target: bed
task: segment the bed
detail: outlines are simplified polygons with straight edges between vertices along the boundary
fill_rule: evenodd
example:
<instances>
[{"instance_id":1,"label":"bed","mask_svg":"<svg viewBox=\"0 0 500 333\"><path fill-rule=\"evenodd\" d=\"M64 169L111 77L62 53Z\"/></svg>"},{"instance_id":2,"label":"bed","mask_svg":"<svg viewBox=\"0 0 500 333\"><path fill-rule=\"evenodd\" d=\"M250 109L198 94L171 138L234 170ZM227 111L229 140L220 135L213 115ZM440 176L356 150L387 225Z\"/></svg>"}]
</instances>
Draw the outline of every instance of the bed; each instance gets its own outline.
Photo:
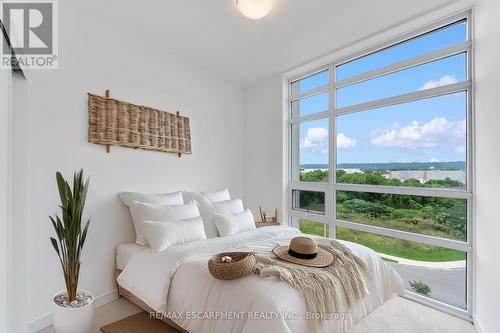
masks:
<instances>
[{"instance_id":1,"label":"bed","mask_svg":"<svg viewBox=\"0 0 500 333\"><path fill-rule=\"evenodd\" d=\"M300 235L300 231L294 228L282 226L269 226L229 236L206 239L175 246L158 253L152 253L147 247L131 244L121 245L117 251L117 280L120 294L147 311L163 314L163 320L181 331L188 332L310 332L309 320L303 318L307 311L303 298L297 291L285 282L272 278L264 279L256 275L250 275L241 279L232 281L222 281L214 279L208 271L207 260L213 254L224 251L245 250L270 255L274 246L288 244L291 238ZM341 308L339 313L325 320L320 331L329 332L346 332L358 322L396 294L402 294L404 286L401 279L390 266L385 264L374 251L358 244L347 242L341 242L367 263L368 273L363 275L370 293L350 308Z\"/></svg>"},{"instance_id":2,"label":"bed","mask_svg":"<svg viewBox=\"0 0 500 333\"><path fill-rule=\"evenodd\" d=\"M133 243L124 243L126 244L121 244L117 247L116 254L116 269L122 271L134 255L135 255L143 251L149 252L149 247L147 246L140 245Z\"/></svg>"}]
</instances>

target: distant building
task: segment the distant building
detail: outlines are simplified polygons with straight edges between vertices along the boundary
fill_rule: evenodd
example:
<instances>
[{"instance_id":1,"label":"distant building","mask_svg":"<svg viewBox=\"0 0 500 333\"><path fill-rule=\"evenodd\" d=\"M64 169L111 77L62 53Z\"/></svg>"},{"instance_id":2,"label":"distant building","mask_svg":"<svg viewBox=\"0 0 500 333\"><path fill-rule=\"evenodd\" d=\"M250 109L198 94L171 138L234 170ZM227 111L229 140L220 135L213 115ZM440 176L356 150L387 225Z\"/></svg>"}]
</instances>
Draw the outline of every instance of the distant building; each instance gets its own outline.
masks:
<instances>
[{"instance_id":1,"label":"distant building","mask_svg":"<svg viewBox=\"0 0 500 333\"><path fill-rule=\"evenodd\" d=\"M364 172L360 169L356 168L341 168L343 169L339 169L344 171L348 174L358 173L362 173Z\"/></svg>"},{"instance_id":2,"label":"distant building","mask_svg":"<svg viewBox=\"0 0 500 333\"><path fill-rule=\"evenodd\" d=\"M463 170L438 170L433 169L429 170L399 170L389 171L385 178L394 179L398 179L404 181L410 179L414 179L418 180L422 183L425 183L430 180L443 180L447 178L465 183L466 183L466 172Z\"/></svg>"},{"instance_id":3,"label":"distant building","mask_svg":"<svg viewBox=\"0 0 500 333\"><path fill-rule=\"evenodd\" d=\"M306 173L318 170L323 171L328 171L328 169L320 168L311 169L309 168L305 169L301 168L299 171L301 172L299 173Z\"/></svg>"}]
</instances>

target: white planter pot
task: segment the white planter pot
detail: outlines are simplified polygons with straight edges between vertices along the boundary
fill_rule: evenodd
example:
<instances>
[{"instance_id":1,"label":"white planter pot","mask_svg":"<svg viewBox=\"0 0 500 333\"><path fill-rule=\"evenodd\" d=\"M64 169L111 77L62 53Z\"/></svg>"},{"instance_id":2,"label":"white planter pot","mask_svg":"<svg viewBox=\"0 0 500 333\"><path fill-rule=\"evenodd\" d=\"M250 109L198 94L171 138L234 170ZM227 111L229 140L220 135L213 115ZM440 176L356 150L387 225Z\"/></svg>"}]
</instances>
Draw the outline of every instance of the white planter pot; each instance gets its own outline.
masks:
<instances>
[{"instance_id":1,"label":"white planter pot","mask_svg":"<svg viewBox=\"0 0 500 333\"><path fill-rule=\"evenodd\" d=\"M94 312L94 298L92 294L86 290L78 289L92 296L92 302L80 308L68 308L59 306L52 300L53 310L53 324L54 328L57 333L88 333L92 331ZM54 295L54 297L62 293L66 293L66 290L63 290Z\"/></svg>"}]
</instances>

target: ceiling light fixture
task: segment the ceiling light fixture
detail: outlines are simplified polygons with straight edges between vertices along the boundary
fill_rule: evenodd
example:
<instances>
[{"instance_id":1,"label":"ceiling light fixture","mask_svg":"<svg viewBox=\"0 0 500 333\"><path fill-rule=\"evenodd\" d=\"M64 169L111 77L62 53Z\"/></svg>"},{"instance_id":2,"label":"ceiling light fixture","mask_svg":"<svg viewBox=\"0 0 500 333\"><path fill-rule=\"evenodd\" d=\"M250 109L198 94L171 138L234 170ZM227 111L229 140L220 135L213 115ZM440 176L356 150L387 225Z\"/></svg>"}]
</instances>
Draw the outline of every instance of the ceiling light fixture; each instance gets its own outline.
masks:
<instances>
[{"instance_id":1,"label":"ceiling light fixture","mask_svg":"<svg viewBox=\"0 0 500 333\"><path fill-rule=\"evenodd\" d=\"M262 18L268 14L271 10L273 6L273 0L236 0L236 4L241 13L245 16L251 19L257 20Z\"/></svg>"}]
</instances>

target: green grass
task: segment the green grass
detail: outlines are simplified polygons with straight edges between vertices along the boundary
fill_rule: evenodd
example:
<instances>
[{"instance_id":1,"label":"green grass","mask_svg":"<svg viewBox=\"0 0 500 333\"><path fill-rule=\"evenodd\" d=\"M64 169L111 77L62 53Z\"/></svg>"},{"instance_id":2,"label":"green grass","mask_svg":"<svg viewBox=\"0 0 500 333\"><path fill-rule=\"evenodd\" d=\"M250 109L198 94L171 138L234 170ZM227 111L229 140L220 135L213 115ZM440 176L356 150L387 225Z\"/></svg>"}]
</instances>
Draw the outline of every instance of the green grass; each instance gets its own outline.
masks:
<instances>
[{"instance_id":1,"label":"green grass","mask_svg":"<svg viewBox=\"0 0 500 333\"><path fill-rule=\"evenodd\" d=\"M300 226L299 228L301 232L313 235L328 237L329 235L328 230L329 232L328 227L324 224L312 221L301 219L300 222Z\"/></svg>"},{"instance_id":2,"label":"green grass","mask_svg":"<svg viewBox=\"0 0 500 333\"><path fill-rule=\"evenodd\" d=\"M406 240L390 237L364 232L354 230L346 228L337 227L336 232L337 238L366 246L377 252L418 261L427 261L434 262L464 260L466 254L463 252ZM323 224L308 220L302 219L300 222L300 230L305 233L314 235L323 236Z\"/></svg>"},{"instance_id":3,"label":"green grass","mask_svg":"<svg viewBox=\"0 0 500 333\"><path fill-rule=\"evenodd\" d=\"M339 214L338 218L348 221L354 221L359 223L377 226L420 234L463 241L467 240L465 234L458 232L451 232L437 230L431 226L424 226L420 224L414 224L398 219L389 218L385 217L375 218L360 214Z\"/></svg>"}]
</instances>

